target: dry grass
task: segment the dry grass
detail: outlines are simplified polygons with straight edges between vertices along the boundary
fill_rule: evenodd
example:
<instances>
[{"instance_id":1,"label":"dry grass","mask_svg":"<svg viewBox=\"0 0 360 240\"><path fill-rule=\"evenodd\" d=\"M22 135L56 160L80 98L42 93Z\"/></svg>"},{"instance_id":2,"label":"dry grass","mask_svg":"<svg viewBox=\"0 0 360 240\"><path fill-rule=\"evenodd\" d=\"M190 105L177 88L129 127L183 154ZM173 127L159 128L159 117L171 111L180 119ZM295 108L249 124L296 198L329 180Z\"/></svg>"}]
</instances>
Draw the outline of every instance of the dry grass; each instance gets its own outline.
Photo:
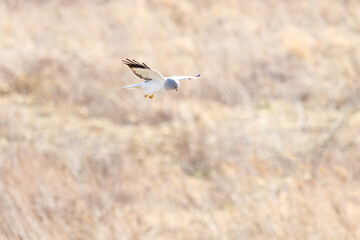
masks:
<instances>
[{"instance_id":1,"label":"dry grass","mask_svg":"<svg viewBox=\"0 0 360 240\"><path fill-rule=\"evenodd\" d=\"M0 239L343 239L360 239L360 50L360 3L354 0L345 1L244 1L232 0L180 1L170 0L132 1L93 1L41 0L21 1L2 0L0 7ZM143 92L122 90L118 87L137 81L120 61L126 57L138 59L166 75L203 73L202 80L182 83L180 92L167 93L152 100L143 99Z\"/></svg>"}]
</instances>

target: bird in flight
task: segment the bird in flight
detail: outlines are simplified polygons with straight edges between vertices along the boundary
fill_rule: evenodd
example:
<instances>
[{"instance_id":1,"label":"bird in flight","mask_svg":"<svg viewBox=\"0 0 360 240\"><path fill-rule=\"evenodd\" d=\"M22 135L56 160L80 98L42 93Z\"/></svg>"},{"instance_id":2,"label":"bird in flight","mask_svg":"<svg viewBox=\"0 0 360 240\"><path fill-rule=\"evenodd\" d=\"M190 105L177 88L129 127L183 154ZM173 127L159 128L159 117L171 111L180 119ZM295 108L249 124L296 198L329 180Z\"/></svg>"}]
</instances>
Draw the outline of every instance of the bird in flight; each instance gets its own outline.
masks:
<instances>
[{"instance_id":1,"label":"bird in flight","mask_svg":"<svg viewBox=\"0 0 360 240\"><path fill-rule=\"evenodd\" d=\"M143 82L136 84L122 87L125 88L135 88L144 89L145 93L144 98L149 97L151 100L155 94L163 92L167 90L174 90L178 91L180 84L179 80L196 79L201 78L201 73L194 77L190 76L181 76L163 77L159 72L154 70L149 67L144 63L140 63L133 59L134 60L127 59L122 62L127 65L134 75L144 80Z\"/></svg>"}]
</instances>

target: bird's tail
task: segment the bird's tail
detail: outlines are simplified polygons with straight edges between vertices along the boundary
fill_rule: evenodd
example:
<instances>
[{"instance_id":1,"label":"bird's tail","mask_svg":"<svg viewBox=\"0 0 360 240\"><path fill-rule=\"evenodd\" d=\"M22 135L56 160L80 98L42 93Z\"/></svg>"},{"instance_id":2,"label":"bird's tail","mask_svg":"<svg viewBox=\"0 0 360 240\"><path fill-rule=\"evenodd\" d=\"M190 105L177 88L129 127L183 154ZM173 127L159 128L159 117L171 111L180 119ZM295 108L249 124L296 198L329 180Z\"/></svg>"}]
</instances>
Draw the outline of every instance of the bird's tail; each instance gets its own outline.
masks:
<instances>
[{"instance_id":1,"label":"bird's tail","mask_svg":"<svg viewBox=\"0 0 360 240\"><path fill-rule=\"evenodd\" d=\"M143 83L137 83L139 84L135 84L127 86L121 87L124 88L144 88Z\"/></svg>"}]
</instances>

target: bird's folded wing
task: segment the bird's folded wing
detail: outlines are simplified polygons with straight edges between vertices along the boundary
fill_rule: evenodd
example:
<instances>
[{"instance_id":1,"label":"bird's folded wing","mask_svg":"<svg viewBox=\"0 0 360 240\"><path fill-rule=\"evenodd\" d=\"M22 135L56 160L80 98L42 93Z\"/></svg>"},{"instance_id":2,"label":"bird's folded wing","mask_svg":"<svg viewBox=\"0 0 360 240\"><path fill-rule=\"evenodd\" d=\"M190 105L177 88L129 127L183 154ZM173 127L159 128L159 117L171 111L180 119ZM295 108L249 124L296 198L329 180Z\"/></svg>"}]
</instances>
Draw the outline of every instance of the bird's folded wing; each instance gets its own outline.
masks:
<instances>
[{"instance_id":1,"label":"bird's folded wing","mask_svg":"<svg viewBox=\"0 0 360 240\"><path fill-rule=\"evenodd\" d=\"M140 78L145 80L146 81L154 80L155 81L165 81L164 77L158 72L149 68L145 63L140 63L133 59L133 60L126 58L126 60L123 60L123 63L127 65L134 75L135 75Z\"/></svg>"},{"instance_id":2,"label":"bird's folded wing","mask_svg":"<svg viewBox=\"0 0 360 240\"><path fill-rule=\"evenodd\" d=\"M177 76L167 77L174 80L184 80L199 79L201 76L201 74L196 75L198 76Z\"/></svg>"}]
</instances>

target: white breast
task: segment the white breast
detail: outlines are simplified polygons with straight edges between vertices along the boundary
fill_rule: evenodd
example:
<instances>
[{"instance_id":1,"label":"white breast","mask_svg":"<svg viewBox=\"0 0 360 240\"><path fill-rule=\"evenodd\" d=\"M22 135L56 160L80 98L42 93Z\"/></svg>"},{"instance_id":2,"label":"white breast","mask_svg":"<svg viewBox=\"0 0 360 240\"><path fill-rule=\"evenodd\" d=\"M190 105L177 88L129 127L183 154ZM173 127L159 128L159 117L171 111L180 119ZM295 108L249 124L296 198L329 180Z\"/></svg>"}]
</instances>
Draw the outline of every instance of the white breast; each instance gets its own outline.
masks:
<instances>
[{"instance_id":1,"label":"white breast","mask_svg":"<svg viewBox=\"0 0 360 240\"><path fill-rule=\"evenodd\" d=\"M156 81L149 81L145 82L145 93L149 95L156 93L162 92L165 91L164 84L164 82Z\"/></svg>"}]
</instances>

